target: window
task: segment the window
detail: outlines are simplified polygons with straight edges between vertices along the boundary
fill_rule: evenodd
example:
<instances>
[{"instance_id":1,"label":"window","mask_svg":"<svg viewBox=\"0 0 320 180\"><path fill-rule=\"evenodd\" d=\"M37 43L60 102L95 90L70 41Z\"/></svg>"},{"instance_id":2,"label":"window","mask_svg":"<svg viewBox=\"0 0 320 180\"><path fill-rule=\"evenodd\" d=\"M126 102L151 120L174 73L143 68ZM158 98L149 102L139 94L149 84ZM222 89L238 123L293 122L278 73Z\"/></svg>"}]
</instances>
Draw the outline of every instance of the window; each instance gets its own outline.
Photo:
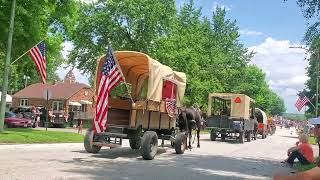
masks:
<instances>
[{"instance_id":1,"label":"window","mask_svg":"<svg viewBox=\"0 0 320 180\"><path fill-rule=\"evenodd\" d=\"M87 104L82 104L81 107L81 111L83 112L87 112Z\"/></svg>"},{"instance_id":2,"label":"window","mask_svg":"<svg viewBox=\"0 0 320 180\"><path fill-rule=\"evenodd\" d=\"M28 106L28 99L20 99L20 106Z\"/></svg>"},{"instance_id":3,"label":"window","mask_svg":"<svg viewBox=\"0 0 320 180\"><path fill-rule=\"evenodd\" d=\"M84 95L87 96L88 96L89 92L88 94L88 91L84 91Z\"/></svg>"},{"instance_id":4,"label":"window","mask_svg":"<svg viewBox=\"0 0 320 180\"><path fill-rule=\"evenodd\" d=\"M54 112L58 112L63 110L63 102L61 101L53 101L52 108L52 109Z\"/></svg>"}]
</instances>

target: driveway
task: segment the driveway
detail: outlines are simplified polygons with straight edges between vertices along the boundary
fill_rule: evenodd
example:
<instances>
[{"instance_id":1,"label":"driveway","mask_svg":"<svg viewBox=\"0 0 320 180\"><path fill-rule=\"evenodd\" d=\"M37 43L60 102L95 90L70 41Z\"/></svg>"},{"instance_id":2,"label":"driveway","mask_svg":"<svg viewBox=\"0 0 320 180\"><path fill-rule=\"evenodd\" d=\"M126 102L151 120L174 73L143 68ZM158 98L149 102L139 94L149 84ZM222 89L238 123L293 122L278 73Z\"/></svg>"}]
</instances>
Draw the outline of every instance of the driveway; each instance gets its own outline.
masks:
<instances>
[{"instance_id":1,"label":"driveway","mask_svg":"<svg viewBox=\"0 0 320 180\"><path fill-rule=\"evenodd\" d=\"M211 142L208 135L202 135L201 148L194 148L190 151L186 151L184 155L176 155L173 149L169 148L169 141L167 147L159 148L158 154L154 160L148 161L142 159L138 150L132 150L129 148L128 141L124 141L124 147L115 149L103 149L97 154L89 154L85 152L82 144L47 144L25 145L0 145L0 179L98 179L132 179L136 180L165 179L169 180L174 179L195 179L199 180L230 179L270 179L274 173L278 171L289 172L293 170L281 166L280 161L286 158L286 149L295 144L297 139L294 135L290 135L289 131L284 129L279 129L276 134L267 138L242 144L237 144L232 141L224 142Z\"/></svg>"}]
</instances>

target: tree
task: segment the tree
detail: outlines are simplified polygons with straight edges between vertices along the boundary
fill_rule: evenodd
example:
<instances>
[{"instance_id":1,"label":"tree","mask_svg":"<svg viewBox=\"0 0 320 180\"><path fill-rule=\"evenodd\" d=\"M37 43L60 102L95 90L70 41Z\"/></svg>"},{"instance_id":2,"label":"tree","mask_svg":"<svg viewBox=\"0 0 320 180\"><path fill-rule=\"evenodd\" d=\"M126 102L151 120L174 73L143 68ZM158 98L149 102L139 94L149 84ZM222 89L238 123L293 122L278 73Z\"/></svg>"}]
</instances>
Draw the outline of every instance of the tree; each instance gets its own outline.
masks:
<instances>
[{"instance_id":1,"label":"tree","mask_svg":"<svg viewBox=\"0 0 320 180\"><path fill-rule=\"evenodd\" d=\"M57 79L57 76L55 72L59 66L64 61L61 55L61 45L65 38L71 35L71 28L75 22L76 18L77 4L75 0L65 1L48 0L46 1L39 1L35 3L31 0L19 0L17 3L15 24L13 40L12 59L13 60L25 52L41 40L47 36L46 42L47 58L47 76L49 81ZM10 78L10 89L14 91L20 89L23 84L23 75L31 76L31 83L40 82L32 61L27 55L12 66ZM8 24L10 5L10 1L0 0L0 34L4 35L0 37L0 59L4 59L4 52L6 44L6 39L8 31ZM4 61L0 61L0 70L2 70Z\"/></svg>"},{"instance_id":2,"label":"tree","mask_svg":"<svg viewBox=\"0 0 320 180\"><path fill-rule=\"evenodd\" d=\"M174 1L175 0L109 0L107 1L100 1L96 4L82 4L79 14L80 21L76 24L72 38L74 48L70 54L69 63L76 65L82 71L93 75L96 67L96 62L99 57L106 52L106 48L111 40L112 46L115 50L133 50L148 53L153 47L155 39L161 36L165 36L168 32L168 25L174 17L176 12Z\"/></svg>"},{"instance_id":3,"label":"tree","mask_svg":"<svg viewBox=\"0 0 320 180\"><path fill-rule=\"evenodd\" d=\"M253 54L248 51L239 40L238 28L235 21L226 18L226 11L219 8L212 14L212 18L203 17L201 10L196 8L192 0L188 3L183 5L179 12L176 11L174 1L170 0L161 1L141 0L127 0L123 1L115 0L109 1L100 1L94 5L82 5L80 15L81 21L76 24L72 39L75 47L70 56L69 62L75 65L84 72L90 73L94 77L98 57L104 54L109 38L115 50L129 50L140 51L148 54L162 63L169 66L175 70L184 72L187 76L187 86L184 101L185 106L196 104L201 105L207 105L208 93L215 92L224 92L245 93L255 98L259 98L259 102L264 103L262 106L270 112L277 113L281 113L285 111L282 100L271 91L265 81L265 76L259 68L248 64ZM279 103L279 107L274 104ZM272 106L275 110L270 110ZM143 7L139 6L143 3Z\"/></svg>"},{"instance_id":4,"label":"tree","mask_svg":"<svg viewBox=\"0 0 320 180\"><path fill-rule=\"evenodd\" d=\"M303 15L306 19L310 19L314 18L313 22L307 29L305 34L304 41L308 45L309 45L310 52L312 53L309 59L308 58L309 64L307 68L307 74L309 77L308 81L305 83L306 87L303 91L304 91L306 95L315 106L316 99L317 79L319 69L317 67L320 60L320 55L319 57L320 51L320 22L318 18L319 18L320 6L320 1L316 0L297 0L297 4L301 7L303 14ZM308 106L307 115L310 117L314 117L315 113L315 109L313 105L312 106L310 102L306 105Z\"/></svg>"}]
</instances>

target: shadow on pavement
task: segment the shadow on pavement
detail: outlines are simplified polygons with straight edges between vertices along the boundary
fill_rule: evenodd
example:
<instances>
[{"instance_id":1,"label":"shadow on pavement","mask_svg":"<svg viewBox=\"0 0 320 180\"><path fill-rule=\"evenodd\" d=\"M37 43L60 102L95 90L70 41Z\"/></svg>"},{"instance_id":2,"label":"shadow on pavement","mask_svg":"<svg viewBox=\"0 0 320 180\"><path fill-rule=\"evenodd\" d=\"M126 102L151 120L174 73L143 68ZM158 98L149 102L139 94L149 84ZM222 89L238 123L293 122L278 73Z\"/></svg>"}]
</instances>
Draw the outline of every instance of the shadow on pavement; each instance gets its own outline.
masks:
<instances>
[{"instance_id":1,"label":"shadow on pavement","mask_svg":"<svg viewBox=\"0 0 320 180\"><path fill-rule=\"evenodd\" d=\"M270 179L274 173L280 171L288 172L291 170L281 166L279 162L264 159L244 158L234 158L222 156L208 155L198 155L190 154L186 151L185 155L179 155L172 153L161 154L167 150L161 148L153 161L142 160L140 156L139 150L132 150L129 148L117 148L119 149L104 150L97 154L95 154L85 158L75 158L69 161L64 161L61 163L69 163L74 165L79 168L73 168L61 171L86 175L91 177L94 179L132 179L137 180L160 179L211 179Z\"/></svg>"}]
</instances>

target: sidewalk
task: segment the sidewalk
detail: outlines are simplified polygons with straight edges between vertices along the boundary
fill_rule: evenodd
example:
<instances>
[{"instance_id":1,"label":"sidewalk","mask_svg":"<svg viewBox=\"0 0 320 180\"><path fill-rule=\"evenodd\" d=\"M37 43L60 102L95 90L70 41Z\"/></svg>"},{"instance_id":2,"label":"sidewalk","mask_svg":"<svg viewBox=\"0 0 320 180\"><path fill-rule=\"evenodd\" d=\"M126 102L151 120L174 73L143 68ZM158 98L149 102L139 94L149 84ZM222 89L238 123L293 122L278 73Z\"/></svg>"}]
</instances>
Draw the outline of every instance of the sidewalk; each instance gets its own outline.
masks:
<instances>
[{"instance_id":1,"label":"sidewalk","mask_svg":"<svg viewBox=\"0 0 320 180\"><path fill-rule=\"evenodd\" d=\"M65 132L78 133L78 128L47 128L48 131L52 131ZM34 130L39 130L44 131L47 129L43 127L36 127L38 128L34 128ZM85 134L87 130L88 129L83 129L81 134L84 135L85 135Z\"/></svg>"}]
</instances>

